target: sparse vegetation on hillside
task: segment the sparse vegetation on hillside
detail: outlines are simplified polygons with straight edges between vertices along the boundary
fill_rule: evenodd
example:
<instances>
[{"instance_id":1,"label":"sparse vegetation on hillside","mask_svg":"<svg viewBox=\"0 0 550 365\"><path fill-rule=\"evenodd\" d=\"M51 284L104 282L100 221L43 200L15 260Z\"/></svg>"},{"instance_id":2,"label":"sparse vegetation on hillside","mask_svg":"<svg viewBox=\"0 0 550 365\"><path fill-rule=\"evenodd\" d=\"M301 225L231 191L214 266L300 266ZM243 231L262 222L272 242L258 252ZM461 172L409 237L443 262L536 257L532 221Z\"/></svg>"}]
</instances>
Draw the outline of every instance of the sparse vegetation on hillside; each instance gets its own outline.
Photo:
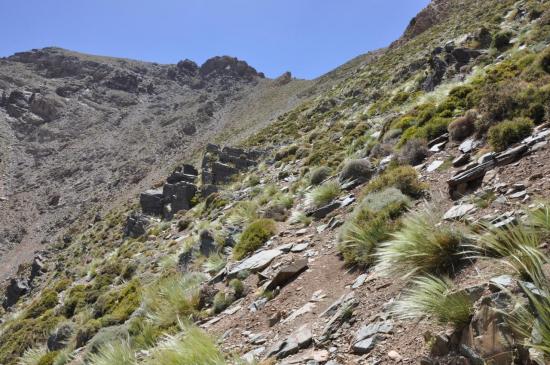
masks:
<instances>
[{"instance_id":1,"label":"sparse vegetation on hillside","mask_svg":"<svg viewBox=\"0 0 550 365\"><path fill-rule=\"evenodd\" d=\"M237 259L241 259L250 253L253 252L262 246L269 238L275 234L276 230L276 225L274 221L270 219L258 219L247 226L233 250L233 256Z\"/></svg>"}]
</instances>

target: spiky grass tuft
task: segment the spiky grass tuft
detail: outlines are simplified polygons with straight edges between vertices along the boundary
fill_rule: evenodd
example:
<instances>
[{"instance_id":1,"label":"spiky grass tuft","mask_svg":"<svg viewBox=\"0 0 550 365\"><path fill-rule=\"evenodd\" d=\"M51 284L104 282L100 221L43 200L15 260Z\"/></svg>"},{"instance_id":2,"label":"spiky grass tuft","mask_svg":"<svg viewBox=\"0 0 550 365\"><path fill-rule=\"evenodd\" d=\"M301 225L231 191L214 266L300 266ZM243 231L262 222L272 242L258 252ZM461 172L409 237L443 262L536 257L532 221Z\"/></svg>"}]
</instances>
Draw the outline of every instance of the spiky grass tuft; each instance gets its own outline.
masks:
<instances>
[{"instance_id":1,"label":"spiky grass tuft","mask_svg":"<svg viewBox=\"0 0 550 365\"><path fill-rule=\"evenodd\" d=\"M136 353L127 341L116 341L104 345L100 347L97 353L90 354L88 363L91 365L111 365L115 364L120 365L136 365L137 363Z\"/></svg>"},{"instance_id":2,"label":"spiky grass tuft","mask_svg":"<svg viewBox=\"0 0 550 365\"><path fill-rule=\"evenodd\" d=\"M227 262L226 257L219 253L215 253L211 255L210 255L204 263L203 265L203 269L207 272L211 274L217 273L225 267L226 263Z\"/></svg>"},{"instance_id":3,"label":"spiky grass tuft","mask_svg":"<svg viewBox=\"0 0 550 365\"><path fill-rule=\"evenodd\" d=\"M403 319L416 319L427 315L435 317L441 324L452 324L457 327L463 326L468 323L472 310L472 302L467 294L454 290L452 282L446 278L442 279L432 275L428 275L414 279L412 287L406 290L401 299L397 301L391 310L394 316Z\"/></svg>"},{"instance_id":4,"label":"spiky grass tuft","mask_svg":"<svg viewBox=\"0 0 550 365\"><path fill-rule=\"evenodd\" d=\"M541 241L540 236L536 230L522 224L496 229L490 226L485 227L483 233L479 235L475 246L473 246L474 256L479 257L494 257L502 259L523 277L528 278L534 273L538 273L539 269L545 261L545 257L539 248Z\"/></svg>"},{"instance_id":5,"label":"spiky grass tuft","mask_svg":"<svg viewBox=\"0 0 550 365\"><path fill-rule=\"evenodd\" d=\"M259 218L258 212L259 208L258 204L253 201L243 201L237 203L230 213L228 219L228 223L236 225L246 225Z\"/></svg>"},{"instance_id":6,"label":"spiky grass tuft","mask_svg":"<svg viewBox=\"0 0 550 365\"><path fill-rule=\"evenodd\" d=\"M393 239L380 244L376 254L378 261L376 271L385 276L395 276L410 277L422 273L434 274L443 273L451 273L456 270L462 257L464 244L465 236L459 229L451 226L436 226L439 217L428 210L412 213L403 220L403 228L392 235Z\"/></svg>"},{"instance_id":7,"label":"spiky grass tuft","mask_svg":"<svg viewBox=\"0 0 550 365\"><path fill-rule=\"evenodd\" d=\"M223 355L214 342L207 334L198 328L192 325L180 325L182 328L182 332L176 335L166 335L152 353L150 358L144 362L148 365L178 365L182 364L191 365L226 365L226 362Z\"/></svg>"},{"instance_id":8,"label":"spiky grass tuft","mask_svg":"<svg viewBox=\"0 0 550 365\"><path fill-rule=\"evenodd\" d=\"M204 275L197 273L190 273L186 274L175 274L161 279L146 289L143 298L143 304L148 317L155 323L160 326L172 325L179 318L188 318L195 315L199 303L200 291L200 285L205 279Z\"/></svg>"},{"instance_id":9,"label":"spiky grass tuft","mask_svg":"<svg viewBox=\"0 0 550 365\"><path fill-rule=\"evenodd\" d=\"M37 346L39 347L35 347L27 349L17 363L19 365L38 365L41 359L47 352L47 348L44 346Z\"/></svg>"},{"instance_id":10,"label":"spiky grass tuft","mask_svg":"<svg viewBox=\"0 0 550 365\"><path fill-rule=\"evenodd\" d=\"M318 208L323 206L329 203L335 199L339 195L341 191L341 187L337 180L330 180L315 188L306 194L306 200L305 198L306 205Z\"/></svg>"}]
</instances>

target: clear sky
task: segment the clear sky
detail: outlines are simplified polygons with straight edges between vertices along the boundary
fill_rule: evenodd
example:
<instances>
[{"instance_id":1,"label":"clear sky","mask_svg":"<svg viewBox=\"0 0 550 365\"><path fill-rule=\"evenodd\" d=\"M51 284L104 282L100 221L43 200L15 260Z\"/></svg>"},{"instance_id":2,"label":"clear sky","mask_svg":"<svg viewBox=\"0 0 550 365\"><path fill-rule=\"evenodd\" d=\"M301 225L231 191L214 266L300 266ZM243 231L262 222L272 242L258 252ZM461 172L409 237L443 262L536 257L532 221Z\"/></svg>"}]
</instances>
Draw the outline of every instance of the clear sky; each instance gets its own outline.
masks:
<instances>
[{"instance_id":1,"label":"clear sky","mask_svg":"<svg viewBox=\"0 0 550 365\"><path fill-rule=\"evenodd\" d=\"M288 70L299 78L315 78L358 55L387 45L400 36L412 17L428 4L429 0L0 0L0 21L3 31L3 39L0 43L0 57L29 49L56 46L87 53L165 63L175 63L179 60L189 58L200 64L210 57L218 55L232 55L244 60L270 77L275 77Z\"/></svg>"}]
</instances>

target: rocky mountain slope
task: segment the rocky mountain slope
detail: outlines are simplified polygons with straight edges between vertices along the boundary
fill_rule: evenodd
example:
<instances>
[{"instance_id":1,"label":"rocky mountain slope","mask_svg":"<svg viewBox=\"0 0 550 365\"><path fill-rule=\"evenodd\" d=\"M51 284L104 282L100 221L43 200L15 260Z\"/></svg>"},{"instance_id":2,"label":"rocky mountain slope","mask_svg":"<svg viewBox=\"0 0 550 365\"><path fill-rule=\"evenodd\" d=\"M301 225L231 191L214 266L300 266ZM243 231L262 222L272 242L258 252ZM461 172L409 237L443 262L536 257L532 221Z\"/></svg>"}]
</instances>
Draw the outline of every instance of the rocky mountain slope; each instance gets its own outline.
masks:
<instances>
[{"instance_id":1,"label":"rocky mountain slope","mask_svg":"<svg viewBox=\"0 0 550 365\"><path fill-rule=\"evenodd\" d=\"M121 201L136 194L142 188L150 185L184 157L193 157L207 142L216 141L231 143L260 129L280 114L312 96L336 78L319 82L293 79L289 73L271 81L242 61L228 57L216 57L199 66L187 59L175 65L161 65L130 60L85 55L56 48L17 53L0 61L0 169L2 174L0 193L3 214L0 220L0 255L1 279L43 246L55 241L63 229L76 220L87 222L106 207L112 207L112 198Z\"/></svg>"},{"instance_id":2,"label":"rocky mountain slope","mask_svg":"<svg viewBox=\"0 0 550 365\"><path fill-rule=\"evenodd\" d=\"M550 274L549 249L550 223L548 144L550 133L550 3L536 0L507 1L435 0L412 20L404 35L386 49L362 56L313 82L263 79L249 67L232 86L255 91L223 109L223 115L241 115L244 124L221 118L186 153L167 155L165 149L155 155L157 169L139 181L124 182L125 192L111 191L129 204L109 203L105 213L84 217L86 225L72 224L69 241L60 236L50 248L24 265L7 281L0 332L0 363L7 364L379 364L547 364L550 359ZM28 95L23 103L16 93L11 102L3 101L6 112L21 112L20 123L49 108L36 106L37 96ZM135 151L151 149L150 143L136 141ZM272 94L257 92L263 82L275 90ZM264 115L245 119L257 107Z\"/></svg>"}]
</instances>

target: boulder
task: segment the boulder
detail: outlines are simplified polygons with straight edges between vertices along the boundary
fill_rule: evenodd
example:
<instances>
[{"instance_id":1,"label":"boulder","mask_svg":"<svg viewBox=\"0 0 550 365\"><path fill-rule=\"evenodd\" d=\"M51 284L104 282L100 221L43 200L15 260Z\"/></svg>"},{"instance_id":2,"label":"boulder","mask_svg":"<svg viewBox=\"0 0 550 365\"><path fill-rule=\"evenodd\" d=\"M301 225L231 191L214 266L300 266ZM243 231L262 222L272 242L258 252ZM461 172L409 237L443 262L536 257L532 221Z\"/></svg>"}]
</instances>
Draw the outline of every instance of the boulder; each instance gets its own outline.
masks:
<instances>
[{"instance_id":1,"label":"boulder","mask_svg":"<svg viewBox=\"0 0 550 365\"><path fill-rule=\"evenodd\" d=\"M337 209L341 206L341 202L339 201L335 201L333 202L328 204L324 206L314 210L306 212L307 215L319 219L321 219L327 216L328 214Z\"/></svg>"},{"instance_id":2,"label":"boulder","mask_svg":"<svg viewBox=\"0 0 550 365\"><path fill-rule=\"evenodd\" d=\"M130 214L127 218L126 224L124 228L124 235L132 238L136 238L141 236L145 234L148 224L149 226L150 221L148 217L139 213L135 212Z\"/></svg>"},{"instance_id":3,"label":"boulder","mask_svg":"<svg viewBox=\"0 0 550 365\"><path fill-rule=\"evenodd\" d=\"M170 213L165 214L165 218L170 219L172 215L182 210L189 210L192 205L192 200L196 193L197 189L195 185L184 181L182 181L172 184L164 184L163 188L162 197L162 201L166 204L170 204Z\"/></svg>"},{"instance_id":4,"label":"boulder","mask_svg":"<svg viewBox=\"0 0 550 365\"><path fill-rule=\"evenodd\" d=\"M265 290L272 290L276 288L284 285L292 279L304 271L308 268L308 259L301 259L280 269L273 277L265 286Z\"/></svg>"},{"instance_id":5,"label":"boulder","mask_svg":"<svg viewBox=\"0 0 550 365\"><path fill-rule=\"evenodd\" d=\"M216 250L216 246L215 242L214 237L211 232L207 230L202 230L199 236L199 250L201 254L207 257L211 255L210 254Z\"/></svg>"},{"instance_id":6,"label":"boulder","mask_svg":"<svg viewBox=\"0 0 550 365\"><path fill-rule=\"evenodd\" d=\"M51 97L41 96L43 95L36 95L32 100L30 107L31 112L37 115L42 118L46 122L51 121L59 117L61 108L62 109L63 105L59 101Z\"/></svg>"},{"instance_id":7,"label":"boulder","mask_svg":"<svg viewBox=\"0 0 550 365\"><path fill-rule=\"evenodd\" d=\"M140 203L143 213L150 215L161 215L163 212L163 190L156 189L154 190L148 190L140 194Z\"/></svg>"},{"instance_id":8,"label":"boulder","mask_svg":"<svg viewBox=\"0 0 550 365\"><path fill-rule=\"evenodd\" d=\"M219 162L215 162L211 164L211 169L213 184L222 184L229 183L234 175L239 173L238 169L226 164Z\"/></svg>"},{"instance_id":9,"label":"boulder","mask_svg":"<svg viewBox=\"0 0 550 365\"><path fill-rule=\"evenodd\" d=\"M31 266L31 270L29 280L31 284L35 277L42 275L46 270L46 266L44 262L44 258L42 256L38 255L33 260L33 262Z\"/></svg>"},{"instance_id":10,"label":"boulder","mask_svg":"<svg viewBox=\"0 0 550 365\"><path fill-rule=\"evenodd\" d=\"M9 283L6 289L5 293L5 297L2 305L5 310L11 307L16 304L20 297L26 294L31 290L26 280L19 278L12 278Z\"/></svg>"},{"instance_id":11,"label":"boulder","mask_svg":"<svg viewBox=\"0 0 550 365\"><path fill-rule=\"evenodd\" d=\"M443 219L446 220L456 220L460 219L471 212L475 211L477 207L473 204L461 204L452 207L444 214Z\"/></svg>"},{"instance_id":12,"label":"boulder","mask_svg":"<svg viewBox=\"0 0 550 365\"><path fill-rule=\"evenodd\" d=\"M267 250L261 251L248 258L245 259L239 262L230 269L228 273L228 277L233 277L240 272L245 270L252 272L260 271L269 265L273 259L282 254L283 252L277 249L273 249L271 250Z\"/></svg>"}]
</instances>

